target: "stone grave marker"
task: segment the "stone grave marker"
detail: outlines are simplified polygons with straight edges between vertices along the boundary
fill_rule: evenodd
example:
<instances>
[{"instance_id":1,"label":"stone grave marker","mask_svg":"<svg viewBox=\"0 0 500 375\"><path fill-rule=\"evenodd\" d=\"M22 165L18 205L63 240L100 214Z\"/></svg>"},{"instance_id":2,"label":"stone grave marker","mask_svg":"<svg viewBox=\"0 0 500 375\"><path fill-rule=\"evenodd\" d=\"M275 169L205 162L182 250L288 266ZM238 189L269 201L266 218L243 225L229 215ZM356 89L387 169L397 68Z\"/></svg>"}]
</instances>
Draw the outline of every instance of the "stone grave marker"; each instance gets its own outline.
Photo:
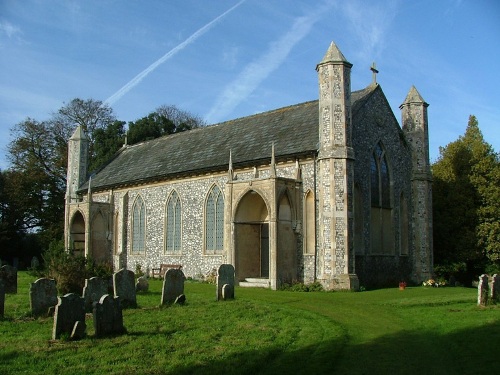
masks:
<instances>
[{"instance_id":1,"label":"stone grave marker","mask_svg":"<svg viewBox=\"0 0 500 375\"><path fill-rule=\"evenodd\" d=\"M0 318L3 318L4 316L5 297L5 290L3 280L0 279Z\"/></svg>"},{"instance_id":2,"label":"stone grave marker","mask_svg":"<svg viewBox=\"0 0 500 375\"><path fill-rule=\"evenodd\" d=\"M174 269L172 268L167 270L164 277L162 292L161 305L169 304L174 303L179 296L184 294L184 283L185 277L183 272L179 269Z\"/></svg>"},{"instance_id":3,"label":"stone grave marker","mask_svg":"<svg viewBox=\"0 0 500 375\"><path fill-rule=\"evenodd\" d=\"M85 312L92 312L93 306L94 303L99 301L102 296L108 293L108 281L99 277L94 277L85 280L85 284L83 290L83 297L85 301Z\"/></svg>"},{"instance_id":4,"label":"stone grave marker","mask_svg":"<svg viewBox=\"0 0 500 375\"><path fill-rule=\"evenodd\" d=\"M82 337L81 329L82 327L82 323L85 324L85 312L84 299L75 293L70 293L58 298L58 303L55 309L53 330L52 335L52 339L59 339L62 334L67 334L72 338L77 339ZM76 323L78 327L75 327ZM77 329L74 333L75 328Z\"/></svg>"},{"instance_id":5,"label":"stone grave marker","mask_svg":"<svg viewBox=\"0 0 500 375\"><path fill-rule=\"evenodd\" d=\"M35 282L30 284L30 293L29 291L31 312L33 316L48 316L49 308L53 306L57 305L58 301L57 296L57 291L56 284L54 279L44 278L38 278Z\"/></svg>"},{"instance_id":6,"label":"stone grave marker","mask_svg":"<svg viewBox=\"0 0 500 375\"><path fill-rule=\"evenodd\" d=\"M223 264L218 267L216 282L217 287L216 290L216 301L221 300L234 299L234 294L235 272L234 267L230 264Z\"/></svg>"},{"instance_id":7,"label":"stone grave marker","mask_svg":"<svg viewBox=\"0 0 500 375\"><path fill-rule=\"evenodd\" d=\"M38 258L35 256L34 256L31 261L31 269L33 270L37 270L39 268L40 264Z\"/></svg>"},{"instance_id":8,"label":"stone grave marker","mask_svg":"<svg viewBox=\"0 0 500 375\"><path fill-rule=\"evenodd\" d=\"M137 306L136 298L135 281L135 276L134 272L129 270L123 269L113 274L113 282L114 296L120 298L122 308L135 307Z\"/></svg>"},{"instance_id":9,"label":"stone grave marker","mask_svg":"<svg viewBox=\"0 0 500 375\"><path fill-rule=\"evenodd\" d=\"M148 280L146 276L142 276L137 279L137 280L135 288L136 288L136 292L143 292L141 291L147 292L149 289L149 284Z\"/></svg>"},{"instance_id":10,"label":"stone grave marker","mask_svg":"<svg viewBox=\"0 0 500 375\"><path fill-rule=\"evenodd\" d=\"M0 279L2 279L4 283L5 293L8 294L16 294L17 292L17 268L13 267L9 265L3 265L0 269Z\"/></svg>"},{"instance_id":11,"label":"stone grave marker","mask_svg":"<svg viewBox=\"0 0 500 375\"><path fill-rule=\"evenodd\" d=\"M125 329L123 323L123 318L121 305L119 296L114 298L107 294L102 296L100 300L94 304L93 311L93 317L95 333L96 336L103 336L115 334L121 334L125 332Z\"/></svg>"},{"instance_id":12,"label":"stone grave marker","mask_svg":"<svg viewBox=\"0 0 500 375\"><path fill-rule=\"evenodd\" d=\"M497 274L493 274L490 285L490 298L493 303L496 303L500 301L499 291L500 287L499 283L500 281Z\"/></svg>"},{"instance_id":13,"label":"stone grave marker","mask_svg":"<svg viewBox=\"0 0 500 375\"><path fill-rule=\"evenodd\" d=\"M482 274L479 278L478 289L478 305L482 306L486 306L488 301L488 294L489 290L488 283L488 277L486 274Z\"/></svg>"}]
</instances>

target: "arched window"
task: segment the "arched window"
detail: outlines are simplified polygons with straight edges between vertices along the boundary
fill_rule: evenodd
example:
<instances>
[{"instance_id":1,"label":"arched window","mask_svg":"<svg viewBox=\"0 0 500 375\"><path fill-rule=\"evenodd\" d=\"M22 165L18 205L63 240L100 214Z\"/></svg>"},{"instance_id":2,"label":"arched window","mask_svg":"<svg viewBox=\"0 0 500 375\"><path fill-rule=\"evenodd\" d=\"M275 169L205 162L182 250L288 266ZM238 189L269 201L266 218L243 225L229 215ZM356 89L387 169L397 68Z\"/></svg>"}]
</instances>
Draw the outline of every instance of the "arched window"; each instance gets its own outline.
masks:
<instances>
[{"instance_id":1,"label":"arched window","mask_svg":"<svg viewBox=\"0 0 500 375\"><path fill-rule=\"evenodd\" d=\"M315 215L314 196L312 192L308 191L305 196L304 215L304 249L306 254L314 254L315 252Z\"/></svg>"},{"instance_id":2,"label":"arched window","mask_svg":"<svg viewBox=\"0 0 500 375\"><path fill-rule=\"evenodd\" d=\"M134 203L133 207L132 224L132 253L141 253L145 251L145 245L146 223L146 210L144 202L141 196L138 196Z\"/></svg>"},{"instance_id":3,"label":"arched window","mask_svg":"<svg viewBox=\"0 0 500 375\"><path fill-rule=\"evenodd\" d=\"M178 194L174 191L170 196L167 203L166 210L166 252L173 254L181 254L181 203Z\"/></svg>"},{"instance_id":4,"label":"arched window","mask_svg":"<svg viewBox=\"0 0 500 375\"><path fill-rule=\"evenodd\" d=\"M376 146L371 156L370 174L371 200L371 251L375 254L394 254L394 233L392 221L391 194L390 172L386 153L380 141Z\"/></svg>"},{"instance_id":5,"label":"arched window","mask_svg":"<svg viewBox=\"0 0 500 375\"><path fill-rule=\"evenodd\" d=\"M219 253L223 251L224 241L224 198L222 192L215 184L210 190L207 197L205 211L205 252L209 254Z\"/></svg>"},{"instance_id":6,"label":"arched window","mask_svg":"<svg viewBox=\"0 0 500 375\"><path fill-rule=\"evenodd\" d=\"M364 220L363 215L363 202L362 193L360 187L355 183L354 190L354 246L355 254L365 254L363 235Z\"/></svg>"}]
</instances>

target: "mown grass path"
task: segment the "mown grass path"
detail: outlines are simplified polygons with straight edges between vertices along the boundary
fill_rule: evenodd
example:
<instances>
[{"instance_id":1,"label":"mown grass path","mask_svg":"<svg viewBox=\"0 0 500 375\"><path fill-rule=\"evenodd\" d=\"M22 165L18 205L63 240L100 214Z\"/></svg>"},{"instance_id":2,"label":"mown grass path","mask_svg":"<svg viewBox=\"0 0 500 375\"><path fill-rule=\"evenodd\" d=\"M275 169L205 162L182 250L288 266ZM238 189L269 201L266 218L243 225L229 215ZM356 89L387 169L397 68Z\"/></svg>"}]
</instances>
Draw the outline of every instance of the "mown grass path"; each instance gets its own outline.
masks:
<instances>
[{"instance_id":1,"label":"mown grass path","mask_svg":"<svg viewBox=\"0 0 500 375\"><path fill-rule=\"evenodd\" d=\"M215 302L215 286L189 282L185 283L186 305L160 308L161 281L151 280L149 293L138 295L139 308L124 311L124 321L128 334L99 340L93 336L92 315L87 315L88 337L78 342L50 341L53 320L49 318L29 318L28 286L31 279L26 273L19 273L19 294L7 296L5 320L0 320L0 374L34 374L57 373L88 374L395 374L500 374L500 309L496 306L482 308L476 307L476 293L475 289L457 288L429 289L418 287L400 291L396 288L356 293L303 293L237 288L235 301Z\"/></svg>"}]
</instances>

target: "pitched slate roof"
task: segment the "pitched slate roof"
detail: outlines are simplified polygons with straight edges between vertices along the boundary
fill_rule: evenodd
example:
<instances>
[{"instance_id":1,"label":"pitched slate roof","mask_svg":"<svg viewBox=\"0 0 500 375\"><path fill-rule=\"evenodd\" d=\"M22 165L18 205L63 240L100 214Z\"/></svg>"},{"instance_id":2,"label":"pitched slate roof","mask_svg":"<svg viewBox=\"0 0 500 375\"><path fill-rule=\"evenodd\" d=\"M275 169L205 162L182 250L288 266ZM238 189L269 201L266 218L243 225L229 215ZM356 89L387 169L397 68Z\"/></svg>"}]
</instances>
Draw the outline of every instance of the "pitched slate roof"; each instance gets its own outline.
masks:
<instances>
[{"instance_id":1,"label":"pitched slate roof","mask_svg":"<svg viewBox=\"0 0 500 375\"><path fill-rule=\"evenodd\" d=\"M275 155L277 160L302 155L314 155L318 147L319 135L318 100L315 100L221 123L163 137L133 145L123 147L108 164L102 167L91 179L91 189L97 191L163 180L176 176L227 170L229 161L229 154L231 149L233 167L259 164L259 162L270 163L272 143L275 143ZM354 119L355 110L363 104L374 90L372 85L363 90L352 92L351 98ZM80 191L88 190L88 181L80 187Z\"/></svg>"}]
</instances>

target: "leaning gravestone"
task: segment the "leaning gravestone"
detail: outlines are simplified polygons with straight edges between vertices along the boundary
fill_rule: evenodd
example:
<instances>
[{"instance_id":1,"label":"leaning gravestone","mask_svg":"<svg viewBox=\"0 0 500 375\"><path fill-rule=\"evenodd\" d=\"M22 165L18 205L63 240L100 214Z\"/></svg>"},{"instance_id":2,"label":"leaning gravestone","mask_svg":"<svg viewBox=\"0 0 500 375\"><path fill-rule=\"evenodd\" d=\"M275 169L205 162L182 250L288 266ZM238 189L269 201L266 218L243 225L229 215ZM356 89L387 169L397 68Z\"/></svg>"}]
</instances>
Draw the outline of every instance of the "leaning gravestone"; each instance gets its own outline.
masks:
<instances>
[{"instance_id":1,"label":"leaning gravestone","mask_svg":"<svg viewBox=\"0 0 500 375\"><path fill-rule=\"evenodd\" d=\"M83 297L85 301L85 312L92 312L93 305L96 301L97 303L103 295L108 294L108 281L104 279L97 277L93 277L85 280L85 284L83 290Z\"/></svg>"},{"instance_id":2,"label":"leaning gravestone","mask_svg":"<svg viewBox=\"0 0 500 375\"><path fill-rule=\"evenodd\" d=\"M149 284L148 280L146 276L142 276L137 279L137 280L135 288L136 288L136 292L143 292L141 291L147 292L149 289Z\"/></svg>"},{"instance_id":3,"label":"leaning gravestone","mask_svg":"<svg viewBox=\"0 0 500 375\"><path fill-rule=\"evenodd\" d=\"M114 296L120 298L121 304L123 308L132 307L136 307L137 305L136 299L135 282L135 277L134 272L125 269L121 269L113 275L113 280Z\"/></svg>"},{"instance_id":4,"label":"leaning gravestone","mask_svg":"<svg viewBox=\"0 0 500 375\"><path fill-rule=\"evenodd\" d=\"M5 290L3 280L0 279L0 318L3 318L4 316L5 297Z\"/></svg>"},{"instance_id":5,"label":"leaning gravestone","mask_svg":"<svg viewBox=\"0 0 500 375\"><path fill-rule=\"evenodd\" d=\"M162 293L161 305L169 304L174 303L179 296L184 294L184 283L185 277L183 272L179 269L168 269L164 277Z\"/></svg>"},{"instance_id":6,"label":"leaning gravestone","mask_svg":"<svg viewBox=\"0 0 500 375\"><path fill-rule=\"evenodd\" d=\"M486 274L482 274L479 278L478 289L478 305L482 306L486 306L488 301L488 294L489 290L488 285L488 277Z\"/></svg>"},{"instance_id":7,"label":"leaning gravestone","mask_svg":"<svg viewBox=\"0 0 500 375\"><path fill-rule=\"evenodd\" d=\"M31 261L31 269L33 270L37 270L39 268L40 264L38 258L35 256L34 256Z\"/></svg>"},{"instance_id":8,"label":"leaning gravestone","mask_svg":"<svg viewBox=\"0 0 500 375\"><path fill-rule=\"evenodd\" d=\"M96 336L103 336L113 334L120 334L125 332L125 329L123 325L123 318L121 305L119 296L114 298L107 294L102 296L100 300L94 304L93 311L93 317L95 333Z\"/></svg>"},{"instance_id":9,"label":"leaning gravestone","mask_svg":"<svg viewBox=\"0 0 500 375\"><path fill-rule=\"evenodd\" d=\"M58 298L58 303L55 309L52 339L59 339L62 334L67 334L70 338L77 339L84 336L85 328L85 314L84 299L75 293L70 293Z\"/></svg>"},{"instance_id":10,"label":"leaning gravestone","mask_svg":"<svg viewBox=\"0 0 500 375\"><path fill-rule=\"evenodd\" d=\"M44 278L38 278L35 282L30 284L30 301L31 311L33 316L39 316L43 315L47 316L49 311L50 307L57 305L58 301L57 296L57 291L56 284L54 279Z\"/></svg>"},{"instance_id":11,"label":"leaning gravestone","mask_svg":"<svg viewBox=\"0 0 500 375\"><path fill-rule=\"evenodd\" d=\"M216 283L217 284L216 295L216 301L221 300L234 299L234 294L235 272L234 267L230 264L223 264L218 267Z\"/></svg>"},{"instance_id":12,"label":"leaning gravestone","mask_svg":"<svg viewBox=\"0 0 500 375\"><path fill-rule=\"evenodd\" d=\"M499 282L500 281L497 274L493 274L491 282L490 285L490 298L493 303L496 303L500 301L499 291L500 287Z\"/></svg>"},{"instance_id":13,"label":"leaning gravestone","mask_svg":"<svg viewBox=\"0 0 500 375\"><path fill-rule=\"evenodd\" d=\"M16 294L17 292L17 268L13 267L9 265L3 265L0 269L0 279L3 280L4 284L5 292L7 294Z\"/></svg>"}]
</instances>

